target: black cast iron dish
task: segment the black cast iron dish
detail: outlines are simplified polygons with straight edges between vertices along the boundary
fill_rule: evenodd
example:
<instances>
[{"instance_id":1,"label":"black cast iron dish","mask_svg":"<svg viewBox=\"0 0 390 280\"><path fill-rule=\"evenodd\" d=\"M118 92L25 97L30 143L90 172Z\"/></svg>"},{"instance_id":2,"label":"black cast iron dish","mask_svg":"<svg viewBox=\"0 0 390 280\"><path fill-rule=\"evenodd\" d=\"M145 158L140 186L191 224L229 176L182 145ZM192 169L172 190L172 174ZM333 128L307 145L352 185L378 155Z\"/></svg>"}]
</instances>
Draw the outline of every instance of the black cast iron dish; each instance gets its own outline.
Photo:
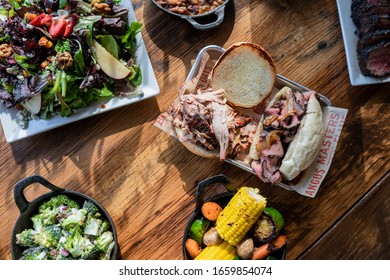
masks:
<instances>
[{"instance_id":1,"label":"black cast iron dish","mask_svg":"<svg viewBox=\"0 0 390 280\"><path fill-rule=\"evenodd\" d=\"M62 194L66 195L81 205L87 200L93 202L98 208L103 217L107 218L110 223L114 238L115 244L111 257L112 260L120 259L120 249L118 243L115 227L113 221L105 208L92 198L82 193L63 189L54 185L42 177L37 175L34 175L21 180L14 185L14 200L21 213L17 220L12 233L11 242L11 251L12 259L17 260L21 258L23 250L27 249L16 244L16 235L26 229L32 227L32 222L30 218L36 213L40 204L49 200L53 197ZM35 183L39 183L50 190L52 191L43 195L42 195L30 202L26 198L23 192L25 188Z\"/></svg>"},{"instance_id":2,"label":"black cast iron dish","mask_svg":"<svg viewBox=\"0 0 390 280\"><path fill-rule=\"evenodd\" d=\"M197 219L202 218L201 206L202 208L203 203L211 201L217 203L223 208L225 207L234 195L235 189L225 175L220 174L215 176L208 178L200 182L197 186L197 191L195 211L191 216L186 226L183 237L182 242L182 252L184 260L192 260L187 251L185 245L187 239L189 235L189 230L192 223ZM223 193L215 195L205 200L204 199L204 190L208 187L213 185L216 183L222 183L225 187L227 191ZM277 251L270 255L275 259L284 260L286 256L286 244L283 248Z\"/></svg>"},{"instance_id":3,"label":"black cast iron dish","mask_svg":"<svg viewBox=\"0 0 390 280\"><path fill-rule=\"evenodd\" d=\"M225 12L225 8L226 4L231 0L224 0L224 3L216 8L206 13L197 15L183 15L176 13L170 11L160 6L156 1L157 0L152 0L152 1L157 7L163 11L168 13L174 16L177 16L188 21L194 28L205 31L208 30L218 27L223 21ZM205 24L197 22L196 20L208 18L212 15L216 15L217 17L214 21Z\"/></svg>"}]
</instances>

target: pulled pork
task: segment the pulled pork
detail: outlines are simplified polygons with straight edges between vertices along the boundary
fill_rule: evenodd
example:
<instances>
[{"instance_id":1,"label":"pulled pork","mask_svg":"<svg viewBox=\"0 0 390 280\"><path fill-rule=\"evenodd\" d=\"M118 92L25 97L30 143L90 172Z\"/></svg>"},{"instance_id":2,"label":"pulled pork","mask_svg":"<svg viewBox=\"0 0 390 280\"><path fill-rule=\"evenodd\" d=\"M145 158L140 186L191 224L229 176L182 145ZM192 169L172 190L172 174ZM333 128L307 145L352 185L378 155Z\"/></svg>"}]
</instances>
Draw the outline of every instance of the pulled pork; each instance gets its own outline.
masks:
<instances>
[{"instance_id":1,"label":"pulled pork","mask_svg":"<svg viewBox=\"0 0 390 280\"><path fill-rule=\"evenodd\" d=\"M266 109L265 108L264 117L262 121L263 129L260 133L259 138L259 142L257 145L257 151L261 153L260 159L251 163L252 168L263 182L277 184L283 181L282 175L279 170L284 156L289 144L293 139L297 131L303 117L306 111L308 101L311 95L316 93L313 91L303 92L295 91L286 87L284 93L281 98L270 107Z\"/></svg>"},{"instance_id":2,"label":"pulled pork","mask_svg":"<svg viewBox=\"0 0 390 280\"><path fill-rule=\"evenodd\" d=\"M196 94L183 94L179 96L179 101L169 108L169 113L172 119L171 120L174 126L183 130L185 134L179 139L181 142L188 141L192 141L195 145L200 145L207 150L212 151L219 149L219 157L221 161L225 160L227 155L230 151L230 143L234 140L236 128L247 123L242 118L238 116L231 107L227 105L227 101L224 96L224 90L218 90L214 91L210 90L203 91L199 90Z\"/></svg>"}]
</instances>

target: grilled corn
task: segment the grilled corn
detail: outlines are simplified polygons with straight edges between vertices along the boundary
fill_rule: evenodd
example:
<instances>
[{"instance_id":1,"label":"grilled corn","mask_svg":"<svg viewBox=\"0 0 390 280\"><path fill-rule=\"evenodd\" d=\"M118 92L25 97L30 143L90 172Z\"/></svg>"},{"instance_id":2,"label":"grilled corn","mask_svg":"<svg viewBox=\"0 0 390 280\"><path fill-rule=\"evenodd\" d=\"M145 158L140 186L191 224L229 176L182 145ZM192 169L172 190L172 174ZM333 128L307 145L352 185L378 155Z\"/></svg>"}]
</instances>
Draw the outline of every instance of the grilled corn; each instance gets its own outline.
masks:
<instances>
[{"instance_id":1,"label":"grilled corn","mask_svg":"<svg viewBox=\"0 0 390 280\"><path fill-rule=\"evenodd\" d=\"M217 245L212 245L208 246L202 250L200 254L194 259L197 260L231 260L235 257L236 251L235 247L225 241Z\"/></svg>"},{"instance_id":2,"label":"grilled corn","mask_svg":"<svg viewBox=\"0 0 390 280\"><path fill-rule=\"evenodd\" d=\"M233 197L228 204L219 215L216 222L216 230L221 237L231 245L236 246L244 237L262 213L266 205L266 199L260 195L258 189L246 187L241 187L237 193Z\"/></svg>"}]
</instances>

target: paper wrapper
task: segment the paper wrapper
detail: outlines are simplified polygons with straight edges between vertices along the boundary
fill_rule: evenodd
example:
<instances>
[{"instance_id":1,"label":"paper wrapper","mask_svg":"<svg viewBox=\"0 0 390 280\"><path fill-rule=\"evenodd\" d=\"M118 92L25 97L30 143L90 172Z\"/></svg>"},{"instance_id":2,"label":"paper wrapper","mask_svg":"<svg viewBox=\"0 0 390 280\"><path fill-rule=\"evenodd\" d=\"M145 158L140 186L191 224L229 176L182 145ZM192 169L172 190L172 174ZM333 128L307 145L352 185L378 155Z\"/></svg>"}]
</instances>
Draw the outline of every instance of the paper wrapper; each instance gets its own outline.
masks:
<instances>
[{"instance_id":1,"label":"paper wrapper","mask_svg":"<svg viewBox=\"0 0 390 280\"><path fill-rule=\"evenodd\" d=\"M325 134L318 154L316 159L310 167L304 171L300 180L296 185L289 185L282 183L278 185L286 189L295 191L304 196L313 198L317 193L330 167L347 113L347 109L333 107L325 97L321 96L321 101L323 116L323 121L325 129ZM187 91L193 93L200 88L207 88L209 81L209 75L216 61L224 49L216 46L211 46L203 49L199 54L189 74L186 82L179 88L179 95ZM254 109L233 108L239 115L244 116L251 117L252 121L241 130L241 135L247 135L251 143L262 114L263 108L260 106ZM154 125L177 139L174 127L168 117L168 112L162 112L156 120ZM289 80L283 77L278 75L277 81L275 85L274 94L285 85L303 91L308 89ZM244 170L255 174L246 158L241 159L235 158L236 159L228 158L226 161L231 164L238 166ZM179 102L177 98L174 102Z\"/></svg>"}]
</instances>

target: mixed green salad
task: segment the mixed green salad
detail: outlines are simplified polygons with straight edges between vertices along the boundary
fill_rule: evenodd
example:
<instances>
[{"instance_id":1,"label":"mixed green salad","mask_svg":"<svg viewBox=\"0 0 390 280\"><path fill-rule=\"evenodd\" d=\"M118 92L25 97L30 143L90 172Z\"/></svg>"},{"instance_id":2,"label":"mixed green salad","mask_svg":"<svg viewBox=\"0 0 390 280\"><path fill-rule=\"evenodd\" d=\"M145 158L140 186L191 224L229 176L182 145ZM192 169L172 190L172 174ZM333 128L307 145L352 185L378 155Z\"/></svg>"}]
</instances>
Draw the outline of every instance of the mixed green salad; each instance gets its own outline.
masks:
<instances>
[{"instance_id":1,"label":"mixed green salad","mask_svg":"<svg viewBox=\"0 0 390 280\"><path fill-rule=\"evenodd\" d=\"M16 244L27 248L23 252L21 260L70 260L79 259L94 260L98 259L105 260L109 260L115 245L113 233L110 229L110 224L108 220L103 217L94 203L86 200L81 208L78 203L65 195L58 195L46 202L41 204L38 209L38 213L31 217L33 227L16 234Z\"/></svg>"},{"instance_id":2,"label":"mixed green salad","mask_svg":"<svg viewBox=\"0 0 390 280\"><path fill-rule=\"evenodd\" d=\"M36 117L46 119L58 114L64 117L69 116L79 108L86 107L95 101L116 96L121 97L129 95L140 94L137 88L142 82L142 74L139 66L135 61L134 55L136 44L135 36L140 32L141 24L137 22L128 23L128 9L120 5L120 0L12 0L8 1L0 0L0 103L4 103L6 107L15 107L19 110L18 121L22 127L27 127L26 117Z\"/></svg>"}]
</instances>

